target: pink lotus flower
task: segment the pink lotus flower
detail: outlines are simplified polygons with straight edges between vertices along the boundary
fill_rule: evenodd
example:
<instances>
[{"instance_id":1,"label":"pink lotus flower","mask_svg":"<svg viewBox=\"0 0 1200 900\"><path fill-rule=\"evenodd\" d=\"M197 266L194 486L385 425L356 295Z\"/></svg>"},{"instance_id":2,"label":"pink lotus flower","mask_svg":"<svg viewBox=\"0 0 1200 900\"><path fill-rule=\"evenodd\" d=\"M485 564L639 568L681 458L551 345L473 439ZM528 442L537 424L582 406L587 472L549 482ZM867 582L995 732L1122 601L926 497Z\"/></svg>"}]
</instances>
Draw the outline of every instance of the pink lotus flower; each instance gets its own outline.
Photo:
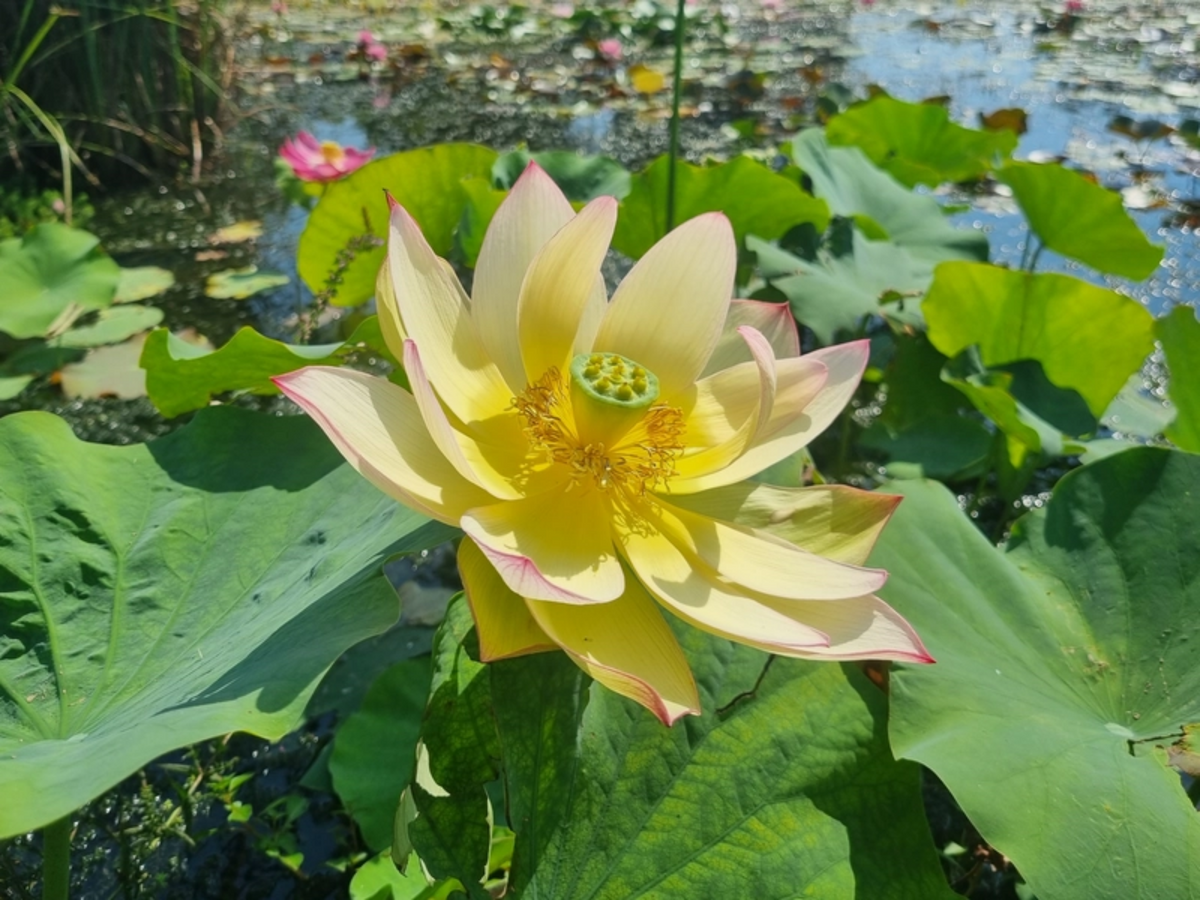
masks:
<instances>
[{"instance_id":1,"label":"pink lotus flower","mask_svg":"<svg viewBox=\"0 0 1200 900\"><path fill-rule=\"evenodd\" d=\"M310 132L300 131L294 139L286 140L278 153L300 180L314 182L329 182L344 177L365 165L375 155L375 148L361 151L330 141L319 142Z\"/></svg>"},{"instance_id":2,"label":"pink lotus flower","mask_svg":"<svg viewBox=\"0 0 1200 900\"><path fill-rule=\"evenodd\" d=\"M596 46L597 53L600 58L609 62L615 62L621 60L623 55L623 49L621 43L617 38L600 40Z\"/></svg>"}]
</instances>

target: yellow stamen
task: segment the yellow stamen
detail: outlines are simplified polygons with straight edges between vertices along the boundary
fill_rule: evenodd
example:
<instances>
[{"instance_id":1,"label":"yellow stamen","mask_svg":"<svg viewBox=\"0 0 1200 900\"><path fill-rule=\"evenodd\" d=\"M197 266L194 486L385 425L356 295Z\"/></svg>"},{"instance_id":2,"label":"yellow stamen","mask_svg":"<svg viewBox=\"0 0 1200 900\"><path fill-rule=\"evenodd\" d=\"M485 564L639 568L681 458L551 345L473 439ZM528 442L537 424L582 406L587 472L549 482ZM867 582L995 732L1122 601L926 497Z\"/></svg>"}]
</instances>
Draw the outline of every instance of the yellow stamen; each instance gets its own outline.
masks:
<instances>
[{"instance_id":1,"label":"yellow stamen","mask_svg":"<svg viewBox=\"0 0 1200 900\"><path fill-rule=\"evenodd\" d=\"M675 473L675 462L684 447L684 425L681 410L663 403L647 408L641 419L611 449L598 442L585 443L580 439L572 411L569 386L558 367L553 367L514 398L513 405L524 421L524 430L534 457L569 467L572 486L587 482L602 490L641 498L647 491L663 488Z\"/></svg>"},{"instance_id":2,"label":"yellow stamen","mask_svg":"<svg viewBox=\"0 0 1200 900\"><path fill-rule=\"evenodd\" d=\"M345 159L345 153L344 149L340 144L330 141L326 141L321 143L320 147L321 153L326 162L337 163Z\"/></svg>"}]
</instances>

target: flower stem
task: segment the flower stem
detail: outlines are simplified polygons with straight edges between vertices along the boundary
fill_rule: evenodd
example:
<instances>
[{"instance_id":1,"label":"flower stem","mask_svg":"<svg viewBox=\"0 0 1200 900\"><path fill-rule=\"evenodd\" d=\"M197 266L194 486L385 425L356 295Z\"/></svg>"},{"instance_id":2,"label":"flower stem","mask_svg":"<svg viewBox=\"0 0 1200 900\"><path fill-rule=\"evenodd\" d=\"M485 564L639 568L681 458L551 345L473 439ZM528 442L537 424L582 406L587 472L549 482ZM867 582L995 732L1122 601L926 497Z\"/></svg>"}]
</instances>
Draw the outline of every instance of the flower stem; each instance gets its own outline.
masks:
<instances>
[{"instance_id":1,"label":"flower stem","mask_svg":"<svg viewBox=\"0 0 1200 900\"><path fill-rule=\"evenodd\" d=\"M669 130L669 160L666 217L666 231L671 231L675 224L676 171L679 148L680 109L686 0L677 0L674 34L675 39L672 108Z\"/></svg>"},{"instance_id":2,"label":"flower stem","mask_svg":"<svg viewBox=\"0 0 1200 900\"><path fill-rule=\"evenodd\" d=\"M65 900L69 897L71 824L70 815L44 827L42 837L43 879L42 900Z\"/></svg>"}]
</instances>

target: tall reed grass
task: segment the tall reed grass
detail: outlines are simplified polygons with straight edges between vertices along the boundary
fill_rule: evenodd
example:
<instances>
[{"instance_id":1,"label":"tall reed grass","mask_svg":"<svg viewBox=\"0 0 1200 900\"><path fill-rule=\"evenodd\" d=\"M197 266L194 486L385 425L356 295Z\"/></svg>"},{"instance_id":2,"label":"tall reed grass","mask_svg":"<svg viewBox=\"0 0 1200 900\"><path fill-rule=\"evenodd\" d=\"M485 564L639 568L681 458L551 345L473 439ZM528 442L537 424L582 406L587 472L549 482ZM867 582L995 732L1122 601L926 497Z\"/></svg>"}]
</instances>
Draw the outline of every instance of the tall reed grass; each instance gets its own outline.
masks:
<instances>
[{"instance_id":1,"label":"tall reed grass","mask_svg":"<svg viewBox=\"0 0 1200 900\"><path fill-rule=\"evenodd\" d=\"M72 167L93 181L127 180L132 173L153 177L185 167L198 175L206 153L220 133L221 112L233 76L233 48L224 0L64 0L0 0L0 180L9 172L62 176L65 195L70 195Z\"/></svg>"}]
</instances>

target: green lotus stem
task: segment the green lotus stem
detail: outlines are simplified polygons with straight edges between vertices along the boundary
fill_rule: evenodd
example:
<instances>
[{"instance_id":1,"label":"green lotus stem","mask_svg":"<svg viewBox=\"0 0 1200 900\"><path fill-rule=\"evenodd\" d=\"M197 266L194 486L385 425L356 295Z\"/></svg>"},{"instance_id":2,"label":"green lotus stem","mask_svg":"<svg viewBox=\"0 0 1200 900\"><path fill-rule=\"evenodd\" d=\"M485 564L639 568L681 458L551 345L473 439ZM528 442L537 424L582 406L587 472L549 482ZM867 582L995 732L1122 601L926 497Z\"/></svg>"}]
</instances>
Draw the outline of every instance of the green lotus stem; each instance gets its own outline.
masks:
<instances>
[{"instance_id":1,"label":"green lotus stem","mask_svg":"<svg viewBox=\"0 0 1200 900\"><path fill-rule=\"evenodd\" d=\"M43 866L43 879L42 900L68 900L70 880L70 854L71 826L70 815L46 826L43 830L43 844L42 848Z\"/></svg>"},{"instance_id":2,"label":"green lotus stem","mask_svg":"<svg viewBox=\"0 0 1200 900\"><path fill-rule=\"evenodd\" d=\"M675 223L676 168L679 151L680 108L685 17L685 0L678 0L675 21L675 32L672 110L669 129L669 162L666 213L666 230L671 232Z\"/></svg>"}]
</instances>

